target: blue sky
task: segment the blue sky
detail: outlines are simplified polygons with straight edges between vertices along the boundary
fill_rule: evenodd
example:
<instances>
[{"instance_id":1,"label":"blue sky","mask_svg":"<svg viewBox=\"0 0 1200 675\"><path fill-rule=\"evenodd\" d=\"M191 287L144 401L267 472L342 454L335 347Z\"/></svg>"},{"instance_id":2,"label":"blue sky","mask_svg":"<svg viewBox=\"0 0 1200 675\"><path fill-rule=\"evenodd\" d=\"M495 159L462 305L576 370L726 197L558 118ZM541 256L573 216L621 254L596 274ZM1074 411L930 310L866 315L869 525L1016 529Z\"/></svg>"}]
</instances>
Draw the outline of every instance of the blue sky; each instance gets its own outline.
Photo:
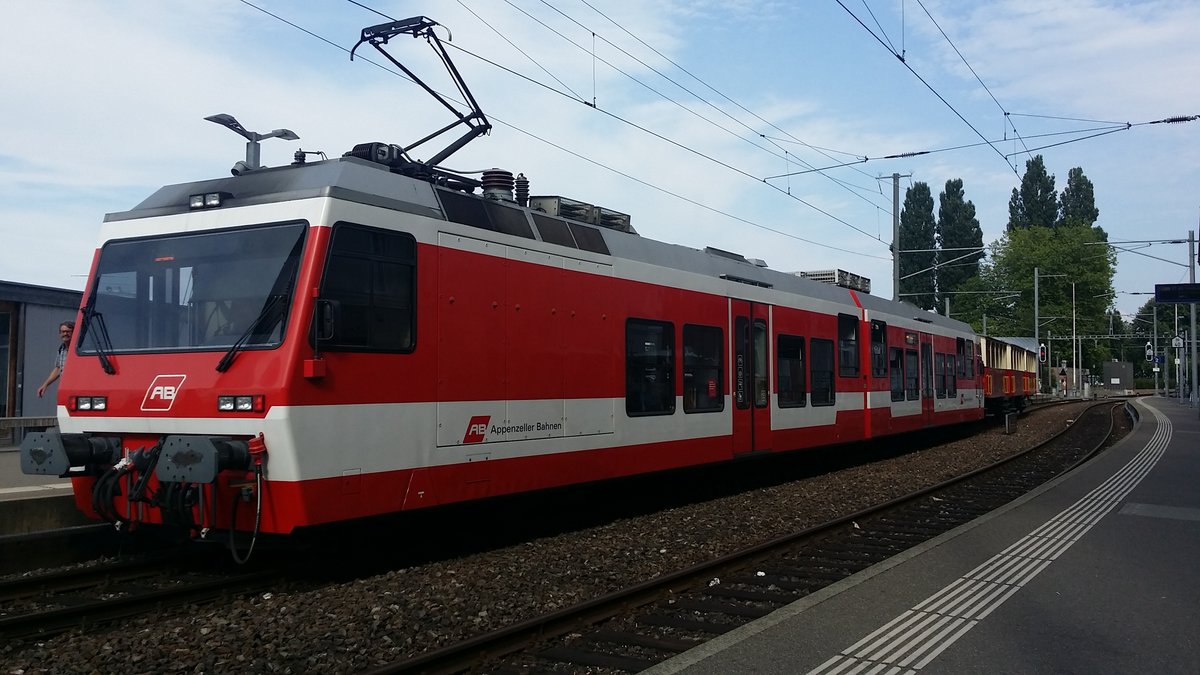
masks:
<instances>
[{"instance_id":1,"label":"blue sky","mask_svg":"<svg viewBox=\"0 0 1200 675\"><path fill-rule=\"evenodd\" d=\"M1100 221L1113 241L1187 238L1200 219L1200 123L1140 125L1153 120L1200 113L1200 3L1081 0L964 2L897 0L724 1L472 0L430 2L362 0L361 4L397 19L425 14L448 29L451 57L496 128L444 162L459 171L500 167L529 176L533 194L561 195L629 213L641 235L694 247L712 246L738 252L784 271L842 268L872 278L874 294L891 297L891 173L906 174L900 190L924 180L936 195L948 179L961 178L990 244L1004 232L1009 197L1032 150L1041 154L1061 191L1070 169L1079 165L1094 184ZM365 141L407 144L448 123L447 112L414 85L362 59L347 58L362 28L388 19L352 2L256 0L12 3L0 32L0 130L0 280L82 289L104 213L129 209L161 185L221 176L245 153L242 139L202 118L230 112L251 130L293 129L300 141L265 141L261 157L267 166L288 163L297 147L336 156ZM1127 294L1187 279L1186 246L1161 244L1118 255L1117 307L1130 314L1147 298ZM394 38L389 51L442 92L454 89L423 40ZM1134 127L1084 141L1085 131L1127 122ZM782 178L772 176L851 162L846 166ZM357 55L382 65L377 52L363 45ZM920 150L931 154L891 160L877 158Z\"/></svg>"}]
</instances>

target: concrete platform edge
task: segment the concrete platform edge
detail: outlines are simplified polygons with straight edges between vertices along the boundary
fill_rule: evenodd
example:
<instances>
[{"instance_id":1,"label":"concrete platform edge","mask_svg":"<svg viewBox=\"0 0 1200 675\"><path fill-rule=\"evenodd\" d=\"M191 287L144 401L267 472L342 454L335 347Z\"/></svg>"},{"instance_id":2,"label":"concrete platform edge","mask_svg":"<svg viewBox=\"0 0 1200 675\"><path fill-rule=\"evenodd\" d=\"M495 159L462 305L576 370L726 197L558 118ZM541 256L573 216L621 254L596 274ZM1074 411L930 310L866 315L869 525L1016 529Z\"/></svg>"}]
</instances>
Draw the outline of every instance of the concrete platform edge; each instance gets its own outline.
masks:
<instances>
[{"instance_id":1,"label":"concrete platform edge","mask_svg":"<svg viewBox=\"0 0 1200 675\"><path fill-rule=\"evenodd\" d=\"M73 494L56 495L28 497L24 499L0 501L0 536L23 534L96 523L84 515L77 509Z\"/></svg>"},{"instance_id":2,"label":"concrete platform edge","mask_svg":"<svg viewBox=\"0 0 1200 675\"><path fill-rule=\"evenodd\" d=\"M1083 465L1063 474L1010 503L934 538L785 606L768 615L704 643L642 672L643 675L671 675L684 670L754 635L790 619L870 579L952 540L1024 504L1059 485L1081 469ZM1140 415L1129 434L1103 452L1110 452L1122 446L1135 435L1143 422Z\"/></svg>"}]
</instances>

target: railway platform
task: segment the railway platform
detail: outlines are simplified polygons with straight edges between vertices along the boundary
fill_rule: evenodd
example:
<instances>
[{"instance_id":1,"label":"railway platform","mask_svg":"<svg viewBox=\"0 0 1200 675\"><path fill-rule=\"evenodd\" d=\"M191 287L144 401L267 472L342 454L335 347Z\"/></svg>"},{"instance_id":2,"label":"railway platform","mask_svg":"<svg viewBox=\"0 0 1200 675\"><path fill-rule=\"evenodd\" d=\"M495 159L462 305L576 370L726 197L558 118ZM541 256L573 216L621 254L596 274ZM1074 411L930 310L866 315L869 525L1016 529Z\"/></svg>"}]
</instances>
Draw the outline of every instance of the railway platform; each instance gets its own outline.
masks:
<instances>
[{"instance_id":1,"label":"railway platform","mask_svg":"<svg viewBox=\"0 0 1200 675\"><path fill-rule=\"evenodd\" d=\"M40 476L26 475L21 472L18 447L0 447L0 537L85 524L93 522L82 516L75 505L70 481L53 476Z\"/></svg>"},{"instance_id":2,"label":"railway platform","mask_svg":"<svg viewBox=\"0 0 1200 675\"><path fill-rule=\"evenodd\" d=\"M1195 409L1161 397L1136 400L1141 419L1130 435L1091 462L1018 501L646 671L651 674L806 673L954 674L971 673L1200 673L1200 451L1200 420Z\"/></svg>"}]
</instances>

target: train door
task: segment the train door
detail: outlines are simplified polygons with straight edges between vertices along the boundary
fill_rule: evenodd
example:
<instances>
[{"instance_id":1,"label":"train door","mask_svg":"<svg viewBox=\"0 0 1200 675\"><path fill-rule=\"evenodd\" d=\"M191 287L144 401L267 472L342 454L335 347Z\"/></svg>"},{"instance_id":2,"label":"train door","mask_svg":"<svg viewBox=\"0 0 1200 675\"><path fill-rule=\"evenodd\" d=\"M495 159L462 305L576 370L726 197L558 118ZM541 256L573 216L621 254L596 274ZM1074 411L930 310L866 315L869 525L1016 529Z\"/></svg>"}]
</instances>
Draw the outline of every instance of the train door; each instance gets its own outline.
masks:
<instances>
[{"instance_id":1,"label":"train door","mask_svg":"<svg viewBox=\"0 0 1200 675\"><path fill-rule=\"evenodd\" d=\"M932 424L935 407L934 374L934 361L932 335L921 332L920 337L921 400L922 417L926 424Z\"/></svg>"},{"instance_id":2,"label":"train door","mask_svg":"<svg viewBox=\"0 0 1200 675\"><path fill-rule=\"evenodd\" d=\"M770 449L771 443L770 423L769 332L769 309L767 305L735 300L732 304L733 327L730 332L732 340L732 372L734 454Z\"/></svg>"}]
</instances>

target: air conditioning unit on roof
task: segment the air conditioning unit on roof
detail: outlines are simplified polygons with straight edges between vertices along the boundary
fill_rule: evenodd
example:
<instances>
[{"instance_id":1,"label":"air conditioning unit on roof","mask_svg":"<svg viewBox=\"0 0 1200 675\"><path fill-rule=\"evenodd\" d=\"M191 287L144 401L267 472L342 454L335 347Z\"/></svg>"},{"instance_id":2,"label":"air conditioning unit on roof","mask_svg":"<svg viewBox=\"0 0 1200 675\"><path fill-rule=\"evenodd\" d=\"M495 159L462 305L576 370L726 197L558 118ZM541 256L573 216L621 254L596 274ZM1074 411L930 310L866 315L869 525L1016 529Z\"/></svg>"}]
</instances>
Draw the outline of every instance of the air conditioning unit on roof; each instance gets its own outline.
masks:
<instances>
[{"instance_id":1,"label":"air conditioning unit on roof","mask_svg":"<svg viewBox=\"0 0 1200 675\"><path fill-rule=\"evenodd\" d=\"M870 294L871 283L870 279L839 269L803 271L793 273L803 278L830 284Z\"/></svg>"}]
</instances>

